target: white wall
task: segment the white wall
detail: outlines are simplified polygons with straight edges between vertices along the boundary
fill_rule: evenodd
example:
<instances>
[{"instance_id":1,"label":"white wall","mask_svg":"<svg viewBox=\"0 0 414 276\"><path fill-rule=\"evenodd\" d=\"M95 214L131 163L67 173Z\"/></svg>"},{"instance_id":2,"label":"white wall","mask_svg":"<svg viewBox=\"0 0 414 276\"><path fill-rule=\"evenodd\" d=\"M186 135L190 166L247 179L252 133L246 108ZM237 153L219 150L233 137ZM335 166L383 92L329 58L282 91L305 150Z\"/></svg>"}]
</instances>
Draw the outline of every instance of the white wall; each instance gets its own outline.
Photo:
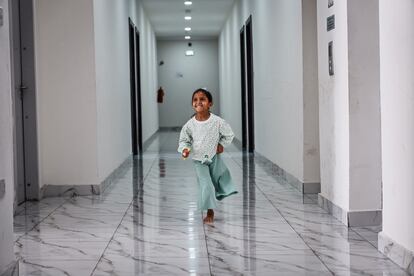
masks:
<instances>
[{"instance_id":1,"label":"white wall","mask_svg":"<svg viewBox=\"0 0 414 276\"><path fill-rule=\"evenodd\" d=\"M320 136L321 154L321 195L345 211L376 211L381 209L381 169L380 126L379 74L378 1L370 0L361 2L356 0L344 1L336 1L332 7L328 8L327 1L318 0L318 45L319 67ZM333 41L334 76L329 76L328 69L328 45L329 41ZM326 17L335 14L335 29L328 32L326 28Z\"/></svg>"},{"instance_id":2,"label":"white wall","mask_svg":"<svg viewBox=\"0 0 414 276\"><path fill-rule=\"evenodd\" d=\"M141 37L141 87L143 112L143 137L144 141L158 130L158 113L155 95L157 80L155 63L156 59L156 45L154 33L144 13L140 1L78 0L71 1L57 0L40 0L35 2L35 20L36 68L38 112L39 150L41 169L41 186L45 184L60 185L70 185L99 184L131 154L130 92L129 87L129 51L128 18L130 16L139 29Z\"/></svg>"},{"instance_id":3,"label":"white wall","mask_svg":"<svg viewBox=\"0 0 414 276\"><path fill-rule=\"evenodd\" d=\"M142 132L142 137L144 142L159 130L158 108L156 100L156 91L158 90L157 61L157 44L154 31L144 11L141 0L129 0L130 6L129 13L132 20L137 27L140 33L140 45L141 67L141 84L142 118L143 127Z\"/></svg>"},{"instance_id":4,"label":"white wall","mask_svg":"<svg viewBox=\"0 0 414 276\"><path fill-rule=\"evenodd\" d=\"M128 1L94 0L94 23L95 45L96 81L97 128L98 150L98 167L99 181L102 181L131 154L132 149L131 144L131 122L130 99L130 84L128 20L128 15L129 5Z\"/></svg>"},{"instance_id":5,"label":"white wall","mask_svg":"<svg viewBox=\"0 0 414 276\"><path fill-rule=\"evenodd\" d=\"M222 30L219 41L219 77L221 114L223 118L225 118L231 126L235 134L235 137L242 142L241 106L241 74L240 70L241 66L240 61L240 41L239 32L241 28L243 20L242 19L247 17L242 15L240 2L237 2L231 13L228 20Z\"/></svg>"},{"instance_id":6,"label":"white wall","mask_svg":"<svg viewBox=\"0 0 414 276\"><path fill-rule=\"evenodd\" d=\"M0 6L4 11L4 24L0 29L0 118L0 180L5 178L6 186L6 192L4 197L0 197L0 274L4 271L11 262L15 260L13 252L13 209L14 187L13 162L13 133L11 87L11 70L10 50L8 0L0 0Z\"/></svg>"},{"instance_id":7,"label":"white wall","mask_svg":"<svg viewBox=\"0 0 414 276\"><path fill-rule=\"evenodd\" d=\"M303 6L305 16L302 18L302 0L258 0L254 1L240 0L235 5L221 33L219 43L221 95L222 102L221 107L223 117L234 125L236 137L241 141L240 64L239 32L249 15L252 14L253 36L255 131L256 151L266 157L303 182L319 182L318 138L317 129L317 99L316 74L304 74L304 62L309 67L317 68L316 51L315 46L303 52L303 38L309 43L316 45L316 31L314 27L309 36L304 36L302 30L304 20L308 23L312 22L312 10L309 3ZM305 128L304 116L310 119L306 121L311 127ZM313 17L317 16L313 9ZM303 101L313 99L308 103ZM304 90L304 81L307 86Z\"/></svg>"},{"instance_id":8,"label":"white wall","mask_svg":"<svg viewBox=\"0 0 414 276\"><path fill-rule=\"evenodd\" d=\"M319 104L318 97L319 93L318 88L318 63L317 28L317 9L316 0L302 0L302 13L303 69L303 142L304 146L303 151L303 182L320 182L320 173L319 128Z\"/></svg>"},{"instance_id":9,"label":"white wall","mask_svg":"<svg viewBox=\"0 0 414 276\"><path fill-rule=\"evenodd\" d=\"M41 186L45 184L61 185L76 184L99 184L97 165L97 126L96 85L93 19L93 8L92 1L76 0L72 1L58 0L37 0L35 4L35 41L36 75L38 114L39 151L41 166Z\"/></svg>"},{"instance_id":10,"label":"white wall","mask_svg":"<svg viewBox=\"0 0 414 276\"><path fill-rule=\"evenodd\" d=\"M206 40L192 41L192 48L188 47L187 42L179 41L161 41L158 41L158 60L164 62L164 65L158 67L159 81L159 85L163 87L165 92L164 102L158 105L160 114L160 127L173 127L182 126L191 116L194 112L191 105L191 97L194 90L201 87L205 87L212 93L213 99L213 107L211 110L214 114L220 115L219 105L220 107L218 72L218 44L217 40ZM194 50L195 56L185 56L185 51L189 49Z\"/></svg>"},{"instance_id":11,"label":"white wall","mask_svg":"<svg viewBox=\"0 0 414 276\"><path fill-rule=\"evenodd\" d=\"M349 81L349 91L350 163L350 210L381 210L381 195L382 191L381 178L380 100L379 28L378 0L348 0L348 33Z\"/></svg>"},{"instance_id":12,"label":"white wall","mask_svg":"<svg viewBox=\"0 0 414 276\"><path fill-rule=\"evenodd\" d=\"M94 0L94 23L95 45L97 109L98 135L98 160L99 180L103 180L131 154L131 135L130 80L128 20L129 16L139 30L140 36L141 76L141 86L143 137L144 141L158 130L158 108L156 104L155 92L157 84L156 67L156 43L153 30L142 8L141 2L126 0L122 1L100 0Z\"/></svg>"},{"instance_id":13,"label":"white wall","mask_svg":"<svg viewBox=\"0 0 414 276\"><path fill-rule=\"evenodd\" d=\"M347 212L349 209L349 123L348 48L347 11L347 5L346 1L335 1L334 6L328 9L326 0L317 0L318 26L318 55L319 95L319 119L320 134L321 184L321 195L334 203ZM335 76L329 76L328 69L328 42L333 41L333 53ZM335 30L328 32L326 30L326 18L335 13Z\"/></svg>"},{"instance_id":14,"label":"white wall","mask_svg":"<svg viewBox=\"0 0 414 276\"><path fill-rule=\"evenodd\" d=\"M268 0L266 1L255 1L253 15L253 32L254 40L253 44L255 87L255 139L256 151L264 155L273 162L302 181L303 179L303 87L302 72L303 68L302 51L302 33L301 0L290 0L278 1ZM268 26L273 26L270 32Z\"/></svg>"},{"instance_id":15,"label":"white wall","mask_svg":"<svg viewBox=\"0 0 414 276\"><path fill-rule=\"evenodd\" d=\"M414 84L413 80L414 72L414 16L414 2L410 0L404 0L398 1L398 5L390 1L380 0L379 5L380 30L381 96L382 147L383 203L383 233L407 249L414 252L414 218L413 214L414 206L414 187L413 183L414 175L414 108Z\"/></svg>"}]
</instances>

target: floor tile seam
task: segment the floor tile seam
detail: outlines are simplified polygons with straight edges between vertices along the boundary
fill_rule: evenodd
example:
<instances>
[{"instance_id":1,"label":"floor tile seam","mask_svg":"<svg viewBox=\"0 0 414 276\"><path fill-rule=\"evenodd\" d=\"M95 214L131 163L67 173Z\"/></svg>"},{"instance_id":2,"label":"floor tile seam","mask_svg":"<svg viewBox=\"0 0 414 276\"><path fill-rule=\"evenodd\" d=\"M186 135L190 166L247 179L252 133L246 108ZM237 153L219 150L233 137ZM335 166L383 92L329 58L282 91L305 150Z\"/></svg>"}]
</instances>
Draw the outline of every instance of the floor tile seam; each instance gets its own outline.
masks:
<instances>
[{"instance_id":1,"label":"floor tile seam","mask_svg":"<svg viewBox=\"0 0 414 276\"><path fill-rule=\"evenodd\" d=\"M348 229L355 233L364 240L370 244L376 249L378 248L372 243L372 242L367 239L357 231L352 228L353 227L348 227Z\"/></svg>"},{"instance_id":2,"label":"floor tile seam","mask_svg":"<svg viewBox=\"0 0 414 276\"><path fill-rule=\"evenodd\" d=\"M25 231L25 233L20 236L14 243L18 242L23 236L25 236L46 219L51 216L51 214L55 212L58 209L64 205L70 198L65 198L63 202L57 207L46 216L42 219L40 220L31 227L30 230Z\"/></svg>"},{"instance_id":3,"label":"floor tile seam","mask_svg":"<svg viewBox=\"0 0 414 276\"><path fill-rule=\"evenodd\" d=\"M207 239L207 234L205 228L207 226L203 225L203 228L205 233L206 249L208 254L208 258L210 273L210 275L214 275L212 273L212 268L211 264L210 257L209 247ZM243 166L237 162L230 153L224 153L229 156L228 160L232 160L235 165L235 167L239 167ZM243 170L241 167L242 174L243 174Z\"/></svg>"},{"instance_id":4,"label":"floor tile seam","mask_svg":"<svg viewBox=\"0 0 414 276\"><path fill-rule=\"evenodd\" d=\"M336 275L335 274L329 267L320 257L316 252L311 246L311 245L306 242L302 236L291 224L288 220L278 208L269 200L270 201L272 205L283 218L286 222L304 243L312 252L316 258L320 259L319 260L332 275ZM260 192L262 192L265 197L267 198L266 194L259 188L261 187L256 187L258 188Z\"/></svg>"},{"instance_id":5,"label":"floor tile seam","mask_svg":"<svg viewBox=\"0 0 414 276\"><path fill-rule=\"evenodd\" d=\"M114 231L106 246L102 252L102 253L92 271L90 275L91 276L93 275L96 270L98 265L102 259L109 246L109 245L113 239L119 228L127 214L129 209L133 206L134 201L134 197L133 196L129 205L121 219L118 225ZM154 158L151 165L146 174L143 178L142 182L144 185L146 179L153 167L157 158ZM141 158L140 162L144 161Z\"/></svg>"},{"instance_id":6,"label":"floor tile seam","mask_svg":"<svg viewBox=\"0 0 414 276\"><path fill-rule=\"evenodd\" d=\"M399 265L387 256L382 252L372 243L368 240L366 239L351 227L348 228L350 229L363 239L367 242L374 247L375 250L389 261L393 263L396 267L396 270L398 270L398 269L403 272L405 272Z\"/></svg>"},{"instance_id":7,"label":"floor tile seam","mask_svg":"<svg viewBox=\"0 0 414 276\"><path fill-rule=\"evenodd\" d=\"M214 275L212 273L212 267L210 259L210 255L207 239L206 228L205 230L206 225L204 224L203 224L204 240L205 240L207 255L207 260L208 262L210 275ZM203 212L201 212L201 219L203 219Z\"/></svg>"},{"instance_id":8,"label":"floor tile seam","mask_svg":"<svg viewBox=\"0 0 414 276\"><path fill-rule=\"evenodd\" d=\"M13 217L21 215L21 213L23 213L27 208L27 206L25 206L21 211L16 213L16 214L13 215ZM26 202L22 203L25 204L26 204Z\"/></svg>"},{"instance_id":9,"label":"floor tile seam","mask_svg":"<svg viewBox=\"0 0 414 276\"><path fill-rule=\"evenodd\" d=\"M99 257L93 258L88 257L84 258L77 257L75 258L45 258L34 258L21 256L20 259L20 261L24 260L25 261L48 261L57 262L76 261L83 261L92 262L96 262L97 259L99 259Z\"/></svg>"},{"instance_id":10,"label":"floor tile seam","mask_svg":"<svg viewBox=\"0 0 414 276\"><path fill-rule=\"evenodd\" d=\"M97 262L90 275L92 276L96 270L99 263L103 257L109 246L109 245L113 239L129 210L133 205L134 201L134 195L124 214L115 230L114 231L106 246ZM159 152L158 154L154 154L155 156L153 159L151 165L145 175L142 180L142 185L144 185L146 179L150 173L153 168L155 163L158 158L156 156L159 156ZM146 153L145 152L141 155L140 155L139 161L142 162L144 161L142 157L144 157L142 155ZM165 143L166 139L164 139L164 143ZM162 145L163 143L161 143L161 147ZM149 147L151 146L150 144Z\"/></svg>"},{"instance_id":11,"label":"floor tile seam","mask_svg":"<svg viewBox=\"0 0 414 276\"><path fill-rule=\"evenodd\" d=\"M256 187L270 203L280 215L292 229L301 239L312 252L319 260L332 275L336 275L334 273L327 265L316 253L313 249L303 238L289 222L282 213L274 204L271 200L269 200L267 196L260 187L259 188L257 184L255 184ZM233 161L237 164L238 164L242 171L243 174L243 169L242 165L236 162L232 156Z\"/></svg>"}]
</instances>

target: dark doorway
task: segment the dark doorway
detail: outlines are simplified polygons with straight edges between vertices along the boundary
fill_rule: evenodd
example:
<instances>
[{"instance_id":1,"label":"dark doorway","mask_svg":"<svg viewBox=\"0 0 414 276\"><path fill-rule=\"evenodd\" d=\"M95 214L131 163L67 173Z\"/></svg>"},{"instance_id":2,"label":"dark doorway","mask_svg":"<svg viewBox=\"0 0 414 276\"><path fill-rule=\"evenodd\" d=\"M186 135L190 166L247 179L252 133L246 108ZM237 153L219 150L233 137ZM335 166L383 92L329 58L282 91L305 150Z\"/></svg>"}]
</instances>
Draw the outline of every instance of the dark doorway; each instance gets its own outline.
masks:
<instances>
[{"instance_id":1,"label":"dark doorway","mask_svg":"<svg viewBox=\"0 0 414 276\"><path fill-rule=\"evenodd\" d=\"M139 152L142 152L143 147L142 134L142 116L141 95L141 83L140 62L140 37L139 32L137 28L135 28L136 44L136 80L137 104L138 126L138 146Z\"/></svg>"},{"instance_id":2,"label":"dark doorway","mask_svg":"<svg viewBox=\"0 0 414 276\"><path fill-rule=\"evenodd\" d=\"M15 128L14 132L15 142L14 148L15 170L15 188L16 194L15 203L20 204L28 200L39 200L39 180L38 155L36 105L35 75L34 72L35 65L34 60L33 5L33 1L18 1L10 1L11 5L11 23L13 58L12 64L13 64L12 78L13 86L13 107Z\"/></svg>"},{"instance_id":3,"label":"dark doorway","mask_svg":"<svg viewBox=\"0 0 414 276\"><path fill-rule=\"evenodd\" d=\"M135 59L135 36L134 25L130 18L129 21L129 43L130 65L130 89L131 111L131 127L132 151L133 155L138 155L137 133L138 129L137 120L137 107L136 86L136 82Z\"/></svg>"},{"instance_id":4,"label":"dark doorway","mask_svg":"<svg viewBox=\"0 0 414 276\"><path fill-rule=\"evenodd\" d=\"M248 119L248 151L253 153L255 148L254 133L254 82L253 59L253 48L252 19L251 15L246 22L246 51L247 63L246 61L247 69L247 97L248 113L247 111Z\"/></svg>"},{"instance_id":5,"label":"dark doorway","mask_svg":"<svg viewBox=\"0 0 414 276\"><path fill-rule=\"evenodd\" d=\"M241 106L242 128L242 149L246 151L247 145L247 123L246 116L247 112L246 107L246 70L245 66L246 60L245 45L245 30L244 26L243 26L240 31L240 51L241 57L240 55L241 67Z\"/></svg>"}]
</instances>

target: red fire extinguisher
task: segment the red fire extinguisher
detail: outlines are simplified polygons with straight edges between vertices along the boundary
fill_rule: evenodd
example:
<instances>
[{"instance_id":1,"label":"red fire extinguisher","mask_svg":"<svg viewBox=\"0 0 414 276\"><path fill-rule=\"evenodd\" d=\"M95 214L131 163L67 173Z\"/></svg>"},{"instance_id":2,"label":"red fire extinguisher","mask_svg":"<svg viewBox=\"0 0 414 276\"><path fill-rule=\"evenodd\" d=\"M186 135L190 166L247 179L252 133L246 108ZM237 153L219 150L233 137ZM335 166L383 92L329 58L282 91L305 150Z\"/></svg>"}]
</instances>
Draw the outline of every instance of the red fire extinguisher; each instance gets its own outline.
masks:
<instances>
[{"instance_id":1,"label":"red fire extinguisher","mask_svg":"<svg viewBox=\"0 0 414 276\"><path fill-rule=\"evenodd\" d=\"M159 103L163 103L163 98L165 94L165 93L162 87L160 85L160 87L157 92L157 102Z\"/></svg>"}]
</instances>

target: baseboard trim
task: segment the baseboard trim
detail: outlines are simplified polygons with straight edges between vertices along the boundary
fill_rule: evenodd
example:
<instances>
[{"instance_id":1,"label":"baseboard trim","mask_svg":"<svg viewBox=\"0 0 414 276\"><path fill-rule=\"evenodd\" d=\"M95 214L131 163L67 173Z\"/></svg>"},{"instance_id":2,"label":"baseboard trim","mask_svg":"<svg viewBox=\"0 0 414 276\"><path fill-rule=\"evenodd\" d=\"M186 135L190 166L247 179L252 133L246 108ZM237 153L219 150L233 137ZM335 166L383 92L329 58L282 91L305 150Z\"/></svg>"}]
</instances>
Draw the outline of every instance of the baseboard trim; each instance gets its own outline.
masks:
<instances>
[{"instance_id":1,"label":"baseboard trim","mask_svg":"<svg viewBox=\"0 0 414 276\"><path fill-rule=\"evenodd\" d=\"M381 231L378 236L378 250L402 268L411 275L414 275L414 252L410 250L399 244L390 238Z\"/></svg>"},{"instance_id":2,"label":"baseboard trim","mask_svg":"<svg viewBox=\"0 0 414 276\"><path fill-rule=\"evenodd\" d=\"M382 225L382 210L370 210L368 211L352 211L348 212L348 226L352 227L361 226L378 226Z\"/></svg>"},{"instance_id":3,"label":"baseboard trim","mask_svg":"<svg viewBox=\"0 0 414 276\"><path fill-rule=\"evenodd\" d=\"M0 276L18 276L19 274L19 261L17 260L15 260L13 261L3 269L1 270L0 271Z\"/></svg>"},{"instance_id":4,"label":"baseboard trim","mask_svg":"<svg viewBox=\"0 0 414 276\"><path fill-rule=\"evenodd\" d=\"M270 167L272 174L277 177L278 181L282 181L289 184L298 190L303 194L315 194L320 193L320 183L302 182L279 166L268 159L259 153L255 152L254 154L256 159L260 162L264 163L265 166Z\"/></svg>"},{"instance_id":5,"label":"baseboard trim","mask_svg":"<svg viewBox=\"0 0 414 276\"><path fill-rule=\"evenodd\" d=\"M72 185L57 185L49 184L42 187L41 191L41 198L50 197L69 197L91 195L99 195L117 179L124 174L126 170L130 168L132 161L132 156L130 155L103 181L99 184Z\"/></svg>"},{"instance_id":6,"label":"baseboard trim","mask_svg":"<svg viewBox=\"0 0 414 276\"><path fill-rule=\"evenodd\" d=\"M323 209L340 221L345 225L349 227L375 226L382 225L382 210L355 211L347 211L343 209L322 195L318 193L318 205Z\"/></svg>"},{"instance_id":7,"label":"baseboard trim","mask_svg":"<svg viewBox=\"0 0 414 276\"><path fill-rule=\"evenodd\" d=\"M143 148L142 151L145 152L153 142L157 136L157 135L161 130L159 129L151 135L143 144Z\"/></svg>"},{"instance_id":8,"label":"baseboard trim","mask_svg":"<svg viewBox=\"0 0 414 276\"><path fill-rule=\"evenodd\" d=\"M343 223L343 224L348 225L348 221L347 212L329 200L319 193L318 196L318 205L334 217Z\"/></svg>"}]
</instances>

